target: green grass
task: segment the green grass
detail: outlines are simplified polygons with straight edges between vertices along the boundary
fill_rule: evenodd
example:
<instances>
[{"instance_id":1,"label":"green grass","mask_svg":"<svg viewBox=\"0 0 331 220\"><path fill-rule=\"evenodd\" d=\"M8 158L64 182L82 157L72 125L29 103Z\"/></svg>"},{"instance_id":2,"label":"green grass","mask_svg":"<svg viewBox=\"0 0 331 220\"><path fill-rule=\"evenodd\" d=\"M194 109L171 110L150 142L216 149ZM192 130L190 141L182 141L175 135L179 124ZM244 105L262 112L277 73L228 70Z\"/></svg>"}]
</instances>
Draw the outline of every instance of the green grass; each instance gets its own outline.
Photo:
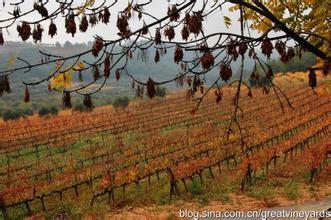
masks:
<instances>
[{"instance_id":1,"label":"green grass","mask_svg":"<svg viewBox=\"0 0 331 220\"><path fill-rule=\"evenodd\" d=\"M198 195L202 194L203 190L202 192L202 187L200 182L201 181L196 178L194 178L192 182L190 184L189 183L187 187L189 192L193 194L194 195Z\"/></svg>"},{"instance_id":2,"label":"green grass","mask_svg":"<svg viewBox=\"0 0 331 220\"><path fill-rule=\"evenodd\" d=\"M300 194L299 190L298 183L294 181L291 181L285 185L284 188L284 195L290 200L295 200L299 198Z\"/></svg>"}]
</instances>

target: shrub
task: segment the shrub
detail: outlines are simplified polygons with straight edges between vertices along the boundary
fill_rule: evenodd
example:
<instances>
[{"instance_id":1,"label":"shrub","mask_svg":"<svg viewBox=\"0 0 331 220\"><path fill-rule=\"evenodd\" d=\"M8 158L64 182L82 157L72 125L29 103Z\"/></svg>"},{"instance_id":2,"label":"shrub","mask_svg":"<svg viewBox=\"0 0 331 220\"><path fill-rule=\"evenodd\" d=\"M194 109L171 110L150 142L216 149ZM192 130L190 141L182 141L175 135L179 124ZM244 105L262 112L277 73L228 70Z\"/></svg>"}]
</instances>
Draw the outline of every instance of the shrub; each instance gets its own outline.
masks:
<instances>
[{"instance_id":1,"label":"shrub","mask_svg":"<svg viewBox=\"0 0 331 220\"><path fill-rule=\"evenodd\" d=\"M155 95L159 97L165 97L167 93L167 89L163 87L157 87L156 92L156 94Z\"/></svg>"},{"instance_id":2,"label":"shrub","mask_svg":"<svg viewBox=\"0 0 331 220\"><path fill-rule=\"evenodd\" d=\"M200 183L197 179L193 179L193 180L188 186L188 191L194 195L201 194L202 192L202 188Z\"/></svg>"},{"instance_id":3,"label":"shrub","mask_svg":"<svg viewBox=\"0 0 331 220\"><path fill-rule=\"evenodd\" d=\"M8 111L4 111L3 115L2 113L3 120L7 121L8 120L13 120L17 119L21 117L20 113L16 110L6 110Z\"/></svg>"},{"instance_id":4,"label":"shrub","mask_svg":"<svg viewBox=\"0 0 331 220\"><path fill-rule=\"evenodd\" d=\"M90 110L88 109L82 104L78 104L73 107L73 111L80 112L86 112Z\"/></svg>"},{"instance_id":5,"label":"shrub","mask_svg":"<svg viewBox=\"0 0 331 220\"><path fill-rule=\"evenodd\" d=\"M1 107L0 108L0 115L2 115L5 111L7 109L5 109Z\"/></svg>"},{"instance_id":6,"label":"shrub","mask_svg":"<svg viewBox=\"0 0 331 220\"><path fill-rule=\"evenodd\" d=\"M31 116L35 113L34 112L31 108L26 108L21 110L21 115L26 116Z\"/></svg>"},{"instance_id":7,"label":"shrub","mask_svg":"<svg viewBox=\"0 0 331 220\"><path fill-rule=\"evenodd\" d=\"M54 115L58 115L59 111L57 107L55 106L51 106L53 107L49 107L51 108L49 109L51 114Z\"/></svg>"},{"instance_id":8,"label":"shrub","mask_svg":"<svg viewBox=\"0 0 331 220\"><path fill-rule=\"evenodd\" d=\"M124 108L128 106L129 102L129 98L126 96L122 97L118 97L114 100L113 105L113 107L117 108L121 107Z\"/></svg>"},{"instance_id":9,"label":"shrub","mask_svg":"<svg viewBox=\"0 0 331 220\"><path fill-rule=\"evenodd\" d=\"M42 117L49 115L51 113L50 109L46 107L42 107L38 112L39 116Z\"/></svg>"}]
</instances>

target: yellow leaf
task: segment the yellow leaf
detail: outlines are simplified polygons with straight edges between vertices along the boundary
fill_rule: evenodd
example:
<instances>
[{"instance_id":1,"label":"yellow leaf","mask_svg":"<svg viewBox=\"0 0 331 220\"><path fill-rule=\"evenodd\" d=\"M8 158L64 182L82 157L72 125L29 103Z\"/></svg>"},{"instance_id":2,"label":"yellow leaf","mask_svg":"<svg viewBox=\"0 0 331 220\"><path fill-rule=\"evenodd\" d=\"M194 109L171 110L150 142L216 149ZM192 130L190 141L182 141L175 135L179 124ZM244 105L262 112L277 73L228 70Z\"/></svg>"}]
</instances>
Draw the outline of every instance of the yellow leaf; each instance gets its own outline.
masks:
<instances>
[{"instance_id":1,"label":"yellow leaf","mask_svg":"<svg viewBox=\"0 0 331 220\"><path fill-rule=\"evenodd\" d=\"M265 18L263 20L258 23L256 23L253 27L259 31L263 33L265 33L271 26L272 28L272 23L269 19Z\"/></svg>"},{"instance_id":2,"label":"yellow leaf","mask_svg":"<svg viewBox=\"0 0 331 220\"><path fill-rule=\"evenodd\" d=\"M60 91L62 91L71 87L72 85L73 80L73 76L72 71L68 71L64 73L59 73L51 78L50 80L52 88L54 88Z\"/></svg>"},{"instance_id":3,"label":"yellow leaf","mask_svg":"<svg viewBox=\"0 0 331 220\"><path fill-rule=\"evenodd\" d=\"M85 68L85 64L81 61L80 61L75 65L74 70L77 71L81 70Z\"/></svg>"},{"instance_id":4,"label":"yellow leaf","mask_svg":"<svg viewBox=\"0 0 331 220\"><path fill-rule=\"evenodd\" d=\"M8 60L7 63L9 67L13 67L15 64L15 57L12 55L11 55Z\"/></svg>"},{"instance_id":5,"label":"yellow leaf","mask_svg":"<svg viewBox=\"0 0 331 220\"><path fill-rule=\"evenodd\" d=\"M77 10L77 12L80 16L80 14L84 14L85 12L85 8L83 5L81 8L80 6Z\"/></svg>"},{"instance_id":6,"label":"yellow leaf","mask_svg":"<svg viewBox=\"0 0 331 220\"><path fill-rule=\"evenodd\" d=\"M231 25L231 19L227 16L223 16L224 20L224 22L227 27Z\"/></svg>"}]
</instances>

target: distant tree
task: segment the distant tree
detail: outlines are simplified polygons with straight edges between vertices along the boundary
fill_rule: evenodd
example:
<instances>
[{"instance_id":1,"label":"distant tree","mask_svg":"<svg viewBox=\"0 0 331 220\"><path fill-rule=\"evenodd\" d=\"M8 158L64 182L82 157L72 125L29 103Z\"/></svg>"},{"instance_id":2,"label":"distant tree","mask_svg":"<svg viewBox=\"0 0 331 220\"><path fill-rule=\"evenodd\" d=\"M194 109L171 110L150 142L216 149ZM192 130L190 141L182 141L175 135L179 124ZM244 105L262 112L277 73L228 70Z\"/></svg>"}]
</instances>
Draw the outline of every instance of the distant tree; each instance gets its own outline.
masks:
<instances>
[{"instance_id":1,"label":"distant tree","mask_svg":"<svg viewBox=\"0 0 331 220\"><path fill-rule=\"evenodd\" d=\"M38 115L41 117L47 116L47 115L51 114L51 113L50 109L46 107L42 107L38 112Z\"/></svg>"},{"instance_id":2,"label":"distant tree","mask_svg":"<svg viewBox=\"0 0 331 220\"><path fill-rule=\"evenodd\" d=\"M87 47L85 43L75 43L74 46L78 48L86 48Z\"/></svg>"},{"instance_id":3,"label":"distant tree","mask_svg":"<svg viewBox=\"0 0 331 220\"><path fill-rule=\"evenodd\" d=\"M87 112L91 110L87 108L82 104L76 104L75 106L74 104L73 111L78 112Z\"/></svg>"},{"instance_id":4,"label":"distant tree","mask_svg":"<svg viewBox=\"0 0 331 220\"><path fill-rule=\"evenodd\" d=\"M26 116L30 116L34 114L34 111L30 108L25 108L21 110L21 115Z\"/></svg>"},{"instance_id":5,"label":"distant tree","mask_svg":"<svg viewBox=\"0 0 331 220\"><path fill-rule=\"evenodd\" d=\"M3 113L6 109L2 107L0 107L0 115L4 114Z\"/></svg>"},{"instance_id":6,"label":"distant tree","mask_svg":"<svg viewBox=\"0 0 331 220\"><path fill-rule=\"evenodd\" d=\"M273 69L275 73L283 72L284 73L288 72L305 71L316 63L316 57L314 54L307 52L305 53L303 53L301 58L297 57L295 57L291 60L285 63L278 59L274 59L267 62L272 68ZM259 68L259 72L261 72L263 71L261 67Z\"/></svg>"},{"instance_id":7,"label":"distant tree","mask_svg":"<svg viewBox=\"0 0 331 220\"><path fill-rule=\"evenodd\" d=\"M3 120L7 121L8 120L12 120L19 119L21 117L20 113L16 110L6 110L2 115Z\"/></svg>"},{"instance_id":8,"label":"distant tree","mask_svg":"<svg viewBox=\"0 0 331 220\"><path fill-rule=\"evenodd\" d=\"M155 96L160 97L165 97L167 93L167 89L164 87L157 87L156 90Z\"/></svg>"},{"instance_id":9,"label":"distant tree","mask_svg":"<svg viewBox=\"0 0 331 220\"><path fill-rule=\"evenodd\" d=\"M51 114L54 115L58 115L59 111L59 109L55 106L51 106L53 107L49 107L51 108L49 109Z\"/></svg>"},{"instance_id":10,"label":"distant tree","mask_svg":"<svg viewBox=\"0 0 331 220\"><path fill-rule=\"evenodd\" d=\"M66 41L63 45L63 47L69 48L74 46L70 41Z\"/></svg>"},{"instance_id":11,"label":"distant tree","mask_svg":"<svg viewBox=\"0 0 331 220\"><path fill-rule=\"evenodd\" d=\"M75 106L74 104L73 111L79 112L83 112L84 110L82 109L85 107L81 104L76 104Z\"/></svg>"},{"instance_id":12,"label":"distant tree","mask_svg":"<svg viewBox=\"0 0 331 220\"><path fill-rule=\"evenodd\" d=\"M58 42L56 42L55 46L58 47L62 47L62 45Z\"/></svg>"},{"instance_id":13,"label":"distant tree","mask_svg":"<svg viewBox=\"0 0 331 220\"><path fill-rule=\"evenodd\" d=\"M113 105L113 107L118 108L124 108L128 106L129 104L129 98L126 96L122 96L124 97L118 97L114 100Z\"/></svg>"},{"instance_id":14,"label":"distant tree","mask_svg":"<svg viewBox=\"0 0 331 220\"><path fill-rule=\"evenodd\" d=\"M250 78L249 81L250 86L255 87L267 87L271 86L271 81L273 81L269 79L264 75L260 75L262 76L258 76L257 79L254 79Z\"/></svg>"}]
</instances>

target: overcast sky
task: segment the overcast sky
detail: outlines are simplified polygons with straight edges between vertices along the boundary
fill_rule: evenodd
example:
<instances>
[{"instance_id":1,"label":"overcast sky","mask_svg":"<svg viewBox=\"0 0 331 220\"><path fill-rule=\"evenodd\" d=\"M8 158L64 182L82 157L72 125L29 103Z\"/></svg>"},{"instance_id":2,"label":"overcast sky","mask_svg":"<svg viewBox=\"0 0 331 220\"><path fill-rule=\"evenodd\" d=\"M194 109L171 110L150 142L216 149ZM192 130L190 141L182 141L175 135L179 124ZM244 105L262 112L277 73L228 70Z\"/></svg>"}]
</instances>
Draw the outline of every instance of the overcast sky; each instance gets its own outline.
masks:
<instances>
[{"instance_id":1,"label":"overcast sky","mask_svg":"<svg viewBox=\"0 0 331 220\"><path fill-rule=\"evenodd\" d=\"M57 24L58 34L51 38L48 34L48 28L50 21L46 21L41 23L45 30L43 36L42 43L53 44L57 42L63 43L68 40L72 42L79 42L79 43L91 41L93 40L93 35L98 35L108 40L118 38L117 34L118 30L116 26L117 16L117 12L124 9L127 5L127 0L119 0L115 7L112 7L110 11L111 13L110 23L106 24L100 23L91 29L90 25L87 33L81 33L78 29L79 22L76 18L77 30L74 38L69 34L65 34L64 22L64 18L60 17L56 18L55 23ZM238 20L238 12L229 12L228 9L233 4L229 3L225 3L222 12L218 10L211 14L204 23L204 31L206 34L216 32L230 32L239 33L239 26L236 20ZM18 20L15 25L7 29L9 31L3 30L5 41L21 41L16 30L16 27L18 23L25 20L32 21L40 20L41 16L36 12L30 15ZM154 0L152 3L144 8L145 11L159 18L166 15L169 4L168 0ZM2 19L9 18L8 11L12 12L14 8L8 4L15 1L10 1L6 0L6 8L0 7L0 18ZM130 27L132 31L142 27L142 21L137 20L137 14L130 22ZM21 5L21 11L24 12L33 8L33 0L27 1ZM57 3L53 0L49 0L47 8L51 14L56 9ZM230 17L234 22L228 30L224 24L223 15ZM86 0L75 0L75 6L81 5ZM100 0L96 0L96 7L104 1ZM201 5L201 0L197 4L195 9L198 10ZM146 18L146 23L148 24L154 20ZM107 1L107 5L113 3L113 1ZM178 29L176 33L180 36L180 30ZM139 4L146 1L138 1ZM169 1L172 3L181 1ZM32 39L30 36L29 43Z\"/></svg>"}]
</instances>

